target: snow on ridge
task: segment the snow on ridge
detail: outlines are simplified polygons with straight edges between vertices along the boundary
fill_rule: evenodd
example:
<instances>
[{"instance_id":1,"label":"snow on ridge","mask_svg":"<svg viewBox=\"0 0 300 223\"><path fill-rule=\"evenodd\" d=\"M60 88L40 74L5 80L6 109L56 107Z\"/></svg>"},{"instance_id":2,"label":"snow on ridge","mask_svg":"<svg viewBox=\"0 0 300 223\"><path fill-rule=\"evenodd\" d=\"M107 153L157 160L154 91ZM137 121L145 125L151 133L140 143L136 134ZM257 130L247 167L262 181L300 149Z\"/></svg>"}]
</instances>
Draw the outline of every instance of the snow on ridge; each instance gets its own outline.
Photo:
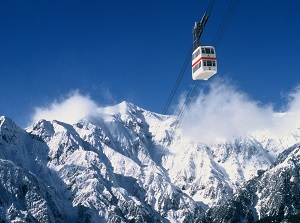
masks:
<instances>
[{"instance_id":1,"label":"snow on ridge","mask_svg":"<svg viewBox=\"0 0 300 223\"><path fill-rule=\"evenodd\" d=\"M170 116L163 116L142 109L130 103L124 101L114 106L99 108L89 117L82 120L81 123L87 125L92 124L91 130L99 128L100 133L99 137L105 142L105 146L102 145L104 153L113 160L118 174L132 174L132 170L120 167L125 165L137 168L139 165L148 165L154 158L154 162L160 165L167 170L166 174L173 179L171 183L175 183L179 188L186 188L185 192L198 201L202 199L207 201L210 206L230 197L232 193L244 182L257 174L258 169L265 169L269 167L275 156L271 146L264 141L260 142L252 137L242 138L234 140L225 144L215 145L211 146L199 153L199 147L207 148L200 142L190 142L188 138L180 135L180 128L176 130L175 135L170 135L174 130L172 126L176 118ZM148 142L140 148L145 148L150 147L148 152L146 148L143 152L136 153L130 149L140 145L140 137L147 141L146 135L151 136L155 136L155 143ZM95 139L88 129L85 130L81 129L76 130L82 139L91 140L90 143L95 143ZM198 165L200 157L210 163L203 172L203 166ZM221 184L227 192L222 195L217 189ZM202 186L196 186L200 181ZM178 167L178 163L185 164ZM128 128L134 130L128 132ZM213 193L208 191L217 190ZM150 154L145 156L145 152ZM129 164L134 161L134 165ZM208 200L214 200L212 203ZM252 155L250 151L254 152Z\"/></svg>"},{"instance_id":2,"label":"snow on ridge","mask_svg":"<svg viewBox=\"0 0 300 223\"><path fill-rule=\"evenodd\" d=\"M183 209L199 209L194 201L181 192L179 193L169 180L167 174L162 168L157 161L152 160L155 153L156 147L152 145L151 139L151 135L145 115L151 116L150 113L130 104L124 102L107 110L105 114L111 118L103 118L100 116L95 116L83 119L77 123L70 125L56 121L48 122L40 122L52 125L52 126L46 135L40 129L44 126L40 125L27 130L32 134L36 134L40 137L47 135L49 140L45 141L48 145L50 149L48 165L54 170L59 172L64 181L73 191L77 203L89 208L95 207L101 213L101 218L106 218L107 214L107 210L103 209L102 205L96 207L92 202L94 196L105 191L110 196L99 198L111 203L110 197L116 194L121 193L125 203L131 202L127 196L132 196L136 199L140 200L140 204L148 204L159 213L177 217L182 217L181 213L186 211L178 210L178 206L182 206L182 202L188 202L190 207L180 207ZM82 191L82 184L86 182L84 175L88 175L93 179L92 184L89 184L89 190ZM83 165L82 160L89 152L94 158L85 160ZM171 200L176 198L180 200L174 200L171 209L167 208ZM168 188L169 197L165 197L164 191ZM84 199L77 198L81 193ZM74 179L80 184L73 184ZM117 192L111 188L119 188ZM123 193L125 188L128 195ZM76 174L67 175L68 172ZM85 199L89 203L83 203ZM107 113L109 110L114 114ZM126 182L127 177L130 181ZM111 183L113 187L109 186ZM138 195L145 193L145 195Z\"/></svg>"},{"instance_id":3,"label":"snow on ridge","mask_svg":"<svg viewBox=\"0 0 300 223\"><path fill-rule=\"evenodd\" d=\"M58 121L48 121L42 120L26 130L28 132L26 144L30 145L34 140L38 140L37 144L31 145L45 145L44 153L38 153L38 148L30 151L41 166L55 172L62 182L60 191L68 191L68 199L72 200L73 205L80 207L79 216L88 216L97 221L115 219L154 219L175 221L192 218L186 212L193 210L201 216L202 208L206 209L215 205L220 205L230 198L237 189L246 181L257 175L257 171L267 169L271 164L278 153L276 145L281 152L287 145L293 143L297 138L285 140L270 139L266 134L260 137L250 136L233 140L226 143L209 146L202 143L200 138L198 142L193 141L187 136L181 134L180 128L174 129L175 117L156 114L127 102L121 102L120 104L96 109L93 114L83 118L77 122L70 124ZM4 118L0 117L0 147L3 139L4 123ZM18 142L21 146L24 136ZM27 154L24 159L32 159ZM37 175L43 180L47 172L43 176ZM0 160L5 155L0 153Z\"/></svg>"}]
</instances>

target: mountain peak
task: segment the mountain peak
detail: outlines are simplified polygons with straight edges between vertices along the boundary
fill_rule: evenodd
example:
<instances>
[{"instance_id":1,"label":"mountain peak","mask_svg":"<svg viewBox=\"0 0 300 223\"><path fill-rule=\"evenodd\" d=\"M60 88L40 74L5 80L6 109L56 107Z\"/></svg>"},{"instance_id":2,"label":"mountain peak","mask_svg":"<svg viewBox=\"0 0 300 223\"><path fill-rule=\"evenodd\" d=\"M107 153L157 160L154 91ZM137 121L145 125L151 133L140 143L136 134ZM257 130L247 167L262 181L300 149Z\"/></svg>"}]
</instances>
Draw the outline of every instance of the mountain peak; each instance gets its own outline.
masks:
<instances>
[{"instance_id":1,"label":"mountain peak","mask_svg":"<svg viewBox=\"0 0 300 223\"><path fill-rule=\"evenodd\" d=\"M125 101L122 102L116 105L100 108L100 110L104 111L107 114L113 115L116 114L127 114L133 111L142 110L142 109L135 105L129 102Z\"/></svg>"},{"instance_id":2,"label":"mountain peak","mask_svg":"<svg viewBox=\"0 0 300 223\"><path fill-rule=\"evenodd\" d=\"M0 128L11 129L15 129L20 127L17 127L17 126L11 118L4 116L0 116Z\"/></svg>"},{"instance_id":3,"label":"mountain peak","mask_svg":"<svg viewBox=\"0 0 300 223\"><path fill-rule=\"evenodd\" d=\"M17 143L18 140L19 142L19 136L21 132L25 132L25 131L16 125L14 121L10 118L9 117L1 116L0 119L0 134L1 136L0 141L0 145L2 140L6 141L8 143Z\"/></svg>"}]
</instances>

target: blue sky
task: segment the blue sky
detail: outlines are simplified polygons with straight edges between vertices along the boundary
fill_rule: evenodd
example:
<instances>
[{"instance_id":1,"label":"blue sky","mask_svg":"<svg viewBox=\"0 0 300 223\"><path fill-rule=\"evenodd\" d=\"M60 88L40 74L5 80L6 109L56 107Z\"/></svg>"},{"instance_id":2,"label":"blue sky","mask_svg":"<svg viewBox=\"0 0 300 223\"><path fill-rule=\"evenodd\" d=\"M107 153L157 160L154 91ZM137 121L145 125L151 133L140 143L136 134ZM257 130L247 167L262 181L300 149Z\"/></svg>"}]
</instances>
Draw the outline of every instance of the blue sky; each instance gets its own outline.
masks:
<instances>
[{"instance_id":1,"label":"blue sky","mask_svg":"<svg viewBox=\"0 0 300 223\"><path fill-rule=\"evenodd\" d=\"M140 1L136 0L124 1L105 0L81 1L27 1L15 0L7 1L1 0L0 5L0 76L1 80L0 97L0 115L10 116L18 125L24 127L29 121L36 108L48 106L54 101L65 97L73 91L78 91L84 95L88 95L99 105L115 104L125 100L152 111L160 113L163 109L192 44L192 29L194 22L200 20L209 4L209 0L177 1ZM254 100L262 104L272 104L278 111L286 102L286 97L300 82L300 64L298 60L300 48L299 40L300 2L296 0L279 1L265 0L255 0L251 1L240 1L232 15L224 33L219 40L216 47L218 62L218 73L208 81L220 78L228 80L235 86ZM228 7L231 1L227 1L216 1L210 17L201 39L203 44L211 45ZM188 66L175 98L175 104L180 94L190 89L192 83L190 66ZM202 82L199 87L206 87L207 82Z\"/></svg>"}]
</instances>

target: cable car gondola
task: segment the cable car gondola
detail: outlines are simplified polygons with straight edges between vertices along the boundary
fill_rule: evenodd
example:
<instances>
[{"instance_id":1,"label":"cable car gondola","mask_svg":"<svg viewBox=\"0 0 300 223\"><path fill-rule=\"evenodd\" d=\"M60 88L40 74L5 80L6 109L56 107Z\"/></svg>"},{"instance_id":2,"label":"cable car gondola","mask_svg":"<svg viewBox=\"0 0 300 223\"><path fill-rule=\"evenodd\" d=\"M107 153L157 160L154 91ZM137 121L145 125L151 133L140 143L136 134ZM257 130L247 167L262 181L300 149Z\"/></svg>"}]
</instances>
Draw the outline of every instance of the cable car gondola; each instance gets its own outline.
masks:
<instances>
[{"instance_id":1,"label":"cable car gondola","mask_svg":"<svg viewBox=\"0 0 300 223\"><path fill-rule=\"evenodd\" d=\"M212 76L217 73L217 65L216 54L215 50L213 46L199 46L199 47L195 49L192 55L192 79L195 80L207 80Z\"/></svg>"}]
</instances>

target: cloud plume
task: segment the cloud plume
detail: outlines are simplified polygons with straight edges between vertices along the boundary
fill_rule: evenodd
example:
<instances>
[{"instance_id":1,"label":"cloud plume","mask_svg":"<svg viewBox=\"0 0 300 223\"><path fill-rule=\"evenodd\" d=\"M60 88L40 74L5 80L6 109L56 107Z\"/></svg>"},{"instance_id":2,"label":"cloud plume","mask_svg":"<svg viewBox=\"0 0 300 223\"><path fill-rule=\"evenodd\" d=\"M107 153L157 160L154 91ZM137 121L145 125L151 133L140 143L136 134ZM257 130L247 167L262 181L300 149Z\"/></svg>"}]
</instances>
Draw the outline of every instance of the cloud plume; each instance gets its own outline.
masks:
<instances>
[{"instance_id":1,"label":"cloud plume","mask_svg":"<svg viewBox=\"0 0 300 223\"><path fill-rule=\"evenodd\" d=\"M259 132L267 132L276 137L295 132L300 126L300 87L297 87L289 96L289 101L286 107L285 111L279 113L274 111L272 105L263 105L253 100L244 93L238 90L231 84L225 81L216 80L211 83L208 92L200 91L188 107L181 121L181 129L185 135L187 135L193 139L207 144L224 142L241 136L245 136Z\"/></svg>"},{"instance_id":2,"label":"cloud plume","mask_svg":"<svg viewBox=\"0 0 300 223\"><path fill-rule=\"evenodd\" d=\"M273 137L285 137L300 130L300 86L295 88L287 97L287 103L283 111L277 113L271 104L265 105L253 100L246 94L227 81L216 79L210 82L208 89L199 91L187 108L181 121L180 128L183 134L190 137L196 141L208 144L221 143L238 137L242 137L262 132L267 133ZM99 117L105 114L96 103L88 96L80 94L78 91L73 91L66 97L55 101L48 106L35 108L35 111L31 118L31 124L42 119L51 120L57 120L71 124L75 123L82 118L95 115ZM182 102L177 108L182 109ZM181 102L185 100L185 96L182 96Z\"/></svg>"},{"instance_id":3,"label":"cloud plume","mask_svg":"<svg viewBox=\"0 0 300 223\"><path fill-rule=\"evenodd\" d=\"M77 91L72 91L67 97L60 100L52 103L46 107L39 107L35 108L35 111L31 119L33 123L42 119L51 120L49 121L56 120L72 124L82 118L91 114L98 107L96 103L89 97L81 94Z\"/></svg>"}]
</instances>

